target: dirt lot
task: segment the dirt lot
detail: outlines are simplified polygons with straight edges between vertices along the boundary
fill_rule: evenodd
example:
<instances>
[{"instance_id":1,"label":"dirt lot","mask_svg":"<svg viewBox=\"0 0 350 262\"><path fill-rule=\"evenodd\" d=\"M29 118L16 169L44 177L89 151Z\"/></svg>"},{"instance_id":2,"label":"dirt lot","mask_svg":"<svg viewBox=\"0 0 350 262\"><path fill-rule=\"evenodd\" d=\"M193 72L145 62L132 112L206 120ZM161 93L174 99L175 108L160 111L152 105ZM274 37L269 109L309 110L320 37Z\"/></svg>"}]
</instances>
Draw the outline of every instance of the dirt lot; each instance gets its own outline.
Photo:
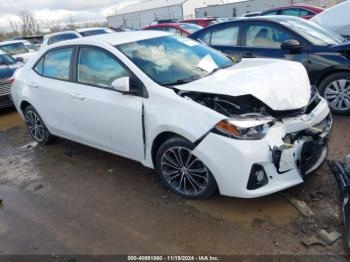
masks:
<instances>
[{"instance_id":1,"label":"dirt lot","mask_svg":"<svg viewBox=\"0 0 350 262\"><path fill-rule=\"evenodd\" d=\"M302 185L269 197L253 200L244 200L217 196L205 201L190 201L179 198L165 190L161 185L154 171L146 168L135 162L65 140L59 140L51 146L39 146L32 141L24 129L23 122L12 109L0 112L0 196L2 208L0 210L0 254L178 254L305 254L319 254L342 255L348 254L345 247L344 236L332 245L315 245L308 247L301 243L303 239L317 234L320 229L334 230L343 233L339 192L334 179L325 165ZM331 142L329 159L343 158L350 150L350 117L335 117L335 124ZM287 199L289 197L305 201L316 215L309 218L303 217Z\"/></svg>"}]
</instances>

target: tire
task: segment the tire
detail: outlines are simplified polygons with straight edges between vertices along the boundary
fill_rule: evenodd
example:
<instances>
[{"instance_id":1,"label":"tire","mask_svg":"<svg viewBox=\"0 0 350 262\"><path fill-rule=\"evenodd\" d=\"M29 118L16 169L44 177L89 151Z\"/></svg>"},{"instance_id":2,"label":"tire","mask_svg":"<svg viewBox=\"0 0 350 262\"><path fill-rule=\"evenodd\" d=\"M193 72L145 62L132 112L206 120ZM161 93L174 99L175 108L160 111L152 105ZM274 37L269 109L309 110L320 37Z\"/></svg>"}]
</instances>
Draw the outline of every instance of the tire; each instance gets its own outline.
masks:
<instances>
[{"instance_id":1,"label":"tire","mask_svg":"<svg viewBox=\"0 0 350 262\"><path fill-rule=\"evenodd\" d=\"M192 154L192 150L194 149L194 145L186 139L176 136L163 143L160 147L156 155L156 167L162 182L169 190L185 198L194 199L204 199L209 197L217 190L217 184L212 174L204 163Z\"/></svg>"},{"instance_id":2,"label":"tire","mask_svg":"<svg viewBox=\"0 0 350 262\"><path fill-rule=\"evenodd\" d=\"M324 79L321 83L319 89L320 89L320 93L327 101L333 113L338 114L342 114L346 115L350 114L350 72L339 72L341 73L336 73L329 76Z\"/></svg>"},{"instance_id":3,"label":"tire","mask_svg":"<svg viewBox=\"0 0 350 262\"><path fill-rule=\"evenodd\" d=\"M53 141L55 137L52 135L50 133L46 127L42 119L36 110L30 105L25 108L24 113L25 120L27 128L28 131L32 138L38 143L44 145L48 144Z\"/></svg>"}]
</instances>

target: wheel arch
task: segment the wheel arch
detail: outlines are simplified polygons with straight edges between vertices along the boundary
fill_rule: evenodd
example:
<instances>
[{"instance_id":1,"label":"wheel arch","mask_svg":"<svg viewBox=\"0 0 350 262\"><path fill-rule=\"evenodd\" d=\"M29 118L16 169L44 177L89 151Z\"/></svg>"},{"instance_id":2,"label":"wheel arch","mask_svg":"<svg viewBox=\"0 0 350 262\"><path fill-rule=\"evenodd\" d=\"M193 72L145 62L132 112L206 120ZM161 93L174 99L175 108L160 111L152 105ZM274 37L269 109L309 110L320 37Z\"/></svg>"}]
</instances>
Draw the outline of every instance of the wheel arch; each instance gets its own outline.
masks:
<instances>
[{"instance_id":1,"label":"wheel arch","mask_svg":"<svg viewBox=\"0 0 350 262\"><path fill-rule=\"evenodd\" d=\"M334 74L341 73L346 72L344 73L349 73L350 75L350 67L349 69L343 68L335 68L337 69L329 70L328 70L321 75L317 80L316 82L316 86L319 88L322 82L328 77Z\"/></svg>"},{"instance_id":2,"label":"wheel arch","mask_svg":"<svg viewBox=\"0 0 350 262\"><path fill-rule=\"evenodd\" d=\"M28 106L32 106L28 101L24 100L20 103L20 109L22 112L23 114L25 110Z\"/></svg>"}]
</instances>

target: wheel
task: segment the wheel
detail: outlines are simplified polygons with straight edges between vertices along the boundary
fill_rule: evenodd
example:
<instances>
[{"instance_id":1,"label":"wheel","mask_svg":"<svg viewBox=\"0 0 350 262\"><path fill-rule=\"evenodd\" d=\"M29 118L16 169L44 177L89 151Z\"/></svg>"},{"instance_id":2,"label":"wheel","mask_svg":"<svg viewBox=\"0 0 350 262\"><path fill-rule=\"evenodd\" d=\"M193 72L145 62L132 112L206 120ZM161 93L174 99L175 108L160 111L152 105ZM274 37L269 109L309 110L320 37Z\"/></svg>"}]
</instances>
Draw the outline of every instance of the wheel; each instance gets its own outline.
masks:
<instances>
[{"instance_id":1,"label":"wheel","mask_svg":"<svg viewBox=\"0 0 350 262\"><path fill-rule=\"evenodd\" d=\"M217 187L215 180L213 176L207 167L202 161L192 154L194 146L191 142L180 137L173 137L166 141L159 149L156 156L156 166L162 182L169 190L185 198L200 199L208 198L210 196L216 191Z\"/></svg>"},{"instance_id":2,"label":"wheel","mask_svg":"<svg viewBox=\"0 0 350 262\"><path fill-rule=\"evenodd\" d=\"M54 136L50 134L39 114L37 112L32 106L27 106L24 111L24 115L26 124L28 131L33 139L38 143L41 144L47 144L53 140Z\"/></svg>"},{"instance_id":3,"label":"wheel","mask_svg":"<svg viewBox=\"0 0 350 262\"><path fill-rule=\"evenodd\" d=\"M332 111L337 114L350 114L350 72L342 72L331 75L324 79L320 85L320 93L327 101Z\"/></svg>"}]
</instances>

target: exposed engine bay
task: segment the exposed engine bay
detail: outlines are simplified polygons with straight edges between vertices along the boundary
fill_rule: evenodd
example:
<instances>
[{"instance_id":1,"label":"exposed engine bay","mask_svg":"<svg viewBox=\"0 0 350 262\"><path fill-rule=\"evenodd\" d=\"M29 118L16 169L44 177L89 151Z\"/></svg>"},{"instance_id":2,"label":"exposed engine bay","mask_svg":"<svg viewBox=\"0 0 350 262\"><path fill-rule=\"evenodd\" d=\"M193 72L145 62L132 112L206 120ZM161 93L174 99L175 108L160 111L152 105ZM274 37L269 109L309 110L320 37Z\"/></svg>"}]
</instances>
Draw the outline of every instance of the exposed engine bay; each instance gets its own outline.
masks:
<instances>
[{"instance_id":1,"label":"exposed engine bay","mask_svg":"<svg viewBox=\"0 0 350 262\"><path fill-rule=\"evenodd\" d=\"M269 115L274 117L277 119L282 119L282 118L299 116L303 114L307 114L311 112L317 105L320 101L320 97L317 89L313 86L312 91L311 98L307 106L303 108L295 110L291 110L279 111L273 110L258 99L251 95L244 95L235 97L224 95L213 94L184 91L177 91L178 95L179 95L185 98L190 99L199 103L202 105L212 109L217 112L229 117L237 116L241 115L250 114Z\"/></svg>"}]
</instances>

